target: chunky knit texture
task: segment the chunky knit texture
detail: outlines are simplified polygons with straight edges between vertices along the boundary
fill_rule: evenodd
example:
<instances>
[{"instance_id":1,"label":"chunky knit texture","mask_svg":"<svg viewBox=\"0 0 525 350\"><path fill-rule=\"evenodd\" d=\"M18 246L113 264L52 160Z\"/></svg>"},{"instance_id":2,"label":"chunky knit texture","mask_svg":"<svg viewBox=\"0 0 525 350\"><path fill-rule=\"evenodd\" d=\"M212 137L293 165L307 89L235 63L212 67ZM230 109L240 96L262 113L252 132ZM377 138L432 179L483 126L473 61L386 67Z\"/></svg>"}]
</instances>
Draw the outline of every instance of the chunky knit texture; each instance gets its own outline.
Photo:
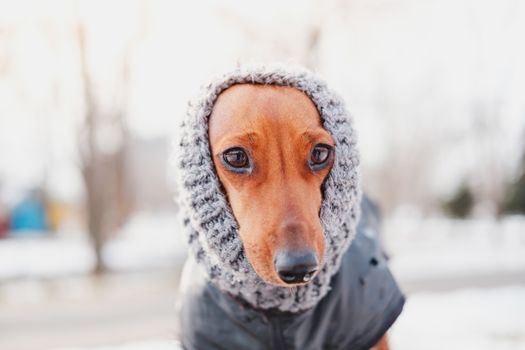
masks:
<instances>
[{"instance_id":1,"label":"chunky knit texture","mask_svg":"<svg viewBox=\"0 0 525 350\"><path fill-rule=\"evenodd\" d=\"M338 270L342 256L353 239L359 217L360 188L358 166L359 162L355 135L350 116L340 98L328 88L322 80L306 69L281 66L243 66L215 79L202 88L201 94L194 101L190 102L186 118L182 125L181 135L175 144L174 157L180 204L184 219L184 227L191 252L198 264L203 267L209 280L221 290L243 300L257 309L276 309L287 312L297 312L311 308L329 291L330 279ZM313 101L319 112L323 126L332 136L335 142L335 159L334 164L323 186L323 198L320 217L325 236L324 263L319 273L309 284L292 289L267 284L255 272L247 258L238 231L238 226L227 198L218 179L211 156L208 138L208 121L214 104L220 93L233 85L244 83L293 87L305 93Z\"/></svg>"}]
</instances>

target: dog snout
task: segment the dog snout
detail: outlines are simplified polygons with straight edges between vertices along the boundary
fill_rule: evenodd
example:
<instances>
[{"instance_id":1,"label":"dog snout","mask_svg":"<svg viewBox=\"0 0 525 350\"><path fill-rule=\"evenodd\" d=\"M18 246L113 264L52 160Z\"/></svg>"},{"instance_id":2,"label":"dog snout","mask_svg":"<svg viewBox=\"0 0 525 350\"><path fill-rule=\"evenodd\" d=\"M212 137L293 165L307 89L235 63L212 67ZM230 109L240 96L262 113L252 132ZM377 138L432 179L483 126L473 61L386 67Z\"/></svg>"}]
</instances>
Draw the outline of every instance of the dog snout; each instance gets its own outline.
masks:
<instances>
[{"instance_id":1,"label":"dog snout","mask_svg":"<svg viewBox=\"0 0 525 350\"><path fill-rule=\"evenodd\" d=\"M275 256L274 263L275 269L282 281L288 284L306 283L310 281L318 270L319 261L315 251L298 252L290 251L279 251Z\"/></svg>"}]
</instances>

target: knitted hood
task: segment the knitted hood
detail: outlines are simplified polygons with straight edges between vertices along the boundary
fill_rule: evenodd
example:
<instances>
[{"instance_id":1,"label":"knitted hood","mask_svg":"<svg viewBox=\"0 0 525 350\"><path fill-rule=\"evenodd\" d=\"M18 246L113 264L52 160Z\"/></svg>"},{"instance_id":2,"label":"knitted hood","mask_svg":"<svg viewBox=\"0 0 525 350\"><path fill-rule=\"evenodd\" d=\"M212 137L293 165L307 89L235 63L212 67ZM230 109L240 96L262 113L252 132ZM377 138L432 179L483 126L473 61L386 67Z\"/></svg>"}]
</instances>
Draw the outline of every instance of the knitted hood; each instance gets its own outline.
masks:
<instances>
[{"instance_id":1,"label":"knitted hood","mask_svg":"<svg viewBox=\"0 0 525 350\"><path fill-rule=\"evenodd\" d=\"M240 67L213 80L202 88L200 95L189 104L186 117L182 125L180 137L175 144L173 159L177 176L178 198L184 221L184 229L191 253L196 262L203 268L209 281L221 290L241 299L258 309L276 309L287 312L297 312L311 308L329 291L330 279L338 270L342 256L354 237L359 215L360 192L358 166L359 162L356 146L356 136L352 126L351 118L339 96L329 90L323 81L307 70L282 66ZM238 231L238 226L225 193L219 181L212 159L208 138L208 120L215 102L220 93L233 85L242 83L287 86L295 88L305 93L313 101L320 115L323 127L330 133L335 142L334 164L322 188L323 196L320 213L320 218L325 237L324 262L317 276L307 284L293 288L281 287L268 284L257 275L247 258Z\"/></svg>"}]
</instances>

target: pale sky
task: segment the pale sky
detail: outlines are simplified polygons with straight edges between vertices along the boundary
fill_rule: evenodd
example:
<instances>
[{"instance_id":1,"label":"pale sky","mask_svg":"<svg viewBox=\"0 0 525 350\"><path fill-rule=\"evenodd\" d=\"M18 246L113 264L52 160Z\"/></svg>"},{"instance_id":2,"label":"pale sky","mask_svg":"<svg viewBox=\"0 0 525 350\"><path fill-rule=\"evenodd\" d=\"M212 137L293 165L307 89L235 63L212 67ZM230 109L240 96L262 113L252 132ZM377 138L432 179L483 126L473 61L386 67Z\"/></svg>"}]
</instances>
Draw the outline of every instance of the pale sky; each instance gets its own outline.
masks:
<instances>
[{"instance_id":1,"label":"pale sky","mask_svg":"<svg viewBox=\"0 0 525 350\"><path fill-rule=\"evenodd\" d=\"M478 168L483 169L483 159L490 153L504 173L512 173L524 146L525 120L525 44L525 6L523 2L507 0L459 1L448 0L323 1L257 2L234 0L219 3L212 1L173 2L169 1L65 1L0 1L0 180L12 187L32 187L47 173L53 188L67 188L78 192L81 186L76 169L76 137L82 121L83 99L75 29L79 20L86 25L89 64L95 92L102 110L109 111L118 106L125 108L128 125L133 134L143 138L168 137L175 131L189 99L206 79L241 62L258 61L312 62L307 53L312 31L320 32L314 59L315 68L345 100L356 121L365 170L381 171L397 152L397 157L421 157L417 148L429 156L423 183L435 195L452 191L460 179ZM129 85L122 85L122 63L125 57L129 65ZM487 116L472 111L481 109Z\"/></svg>"}]
</instances>

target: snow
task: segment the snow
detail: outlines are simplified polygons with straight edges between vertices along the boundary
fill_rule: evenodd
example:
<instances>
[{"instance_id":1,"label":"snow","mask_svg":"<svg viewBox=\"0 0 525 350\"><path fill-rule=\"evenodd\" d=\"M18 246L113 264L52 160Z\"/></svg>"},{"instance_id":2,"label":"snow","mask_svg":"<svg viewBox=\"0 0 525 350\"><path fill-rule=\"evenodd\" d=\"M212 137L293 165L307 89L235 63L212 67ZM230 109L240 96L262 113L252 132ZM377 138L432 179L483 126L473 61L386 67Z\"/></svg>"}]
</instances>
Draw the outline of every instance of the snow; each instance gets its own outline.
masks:
<instances>
[{"instance_id":1,"label":"snow","mask_svg":"<svg viewBox=\"0 0 525 350\"><path fill-rule=\"evenodd\" d=\"M525 349L525 287L522 280L510 283L516 286L501 286L482 289L473 289L466 277L476 274L489 278L508 272L523 276L525 269L525 216L512 216L496 220L483 219L469 220L454 220L438 217L424 218L413 215L398 215L386 218L383 226L385 243L391 255L391 268L402 285L408 281L457 277L462 283L459 290L439 292L434 291L410 290L404 311L391 330L392 350L432 349ZM95 264L88 240L81 234L69 233L45 238L34 236L0 240L0 294L3 305L12 308L45 303L50 294L41 279L85 274L84 278L66 278L70 281L63 286L69 299L80 300L97 296L96 285L84 280ZM186 246L182 241L177 216L169 212L141 212L132 217L117 236L107 244L103 254L110 269L117 272L148 270L158 268L179 268L185 256ZM178 345L173 339L167 337L109 344L97 347L54 347L61 350L94 350L176 349ZM151 286L156 283L152 280L146 283L144 277L130 278L121 288L136 290L143 285Z\"/></svg>"},{"instance_id":2,"label":"snow","mask_svg":"<svg viewBox=\"0 0 525 350\"><path fill-rule=\"evenodd\" d=\"M435 278L446 278L467 276L475 274L519 273L525 271L525 216L511 216L505 217L498 221L487 219L455 220L446 218L435 218L417 219L398 216L387 219L384 224L384 236L386 248L392 257L390 266L399 280L413 280Z\"/></svg>"},{"instance_id":3,"label":"snow","mask_svg":"<svg viewBox=\"0 0 525 350\"><path fill-rule=\"evenodd\" d=\"M132 217L117 236L104 247L104 258L111 270L115 271L138 270L148 268L156 268L163 267L168 268L177 266L182 264L186 256L186 246L182 239L182 235L180 229L180 221L176 214L172 213L160 213L142 212Z\"/></svg>"},{"instance_id":4,"label":"snow","mask_svg":"<svg viewBox=\"0 0 525 350\"><path fill-rule=\"evenodd\" d=\"M521 350L525 349L525 323L523 319L525 312L525 286L519 287L505 287L485 290L477 289L468 289L447 293L425 293L412 295L408 298L404 311L392 328L390 334L390 339L393 350L410 350L414 349L439 350L445 349L450 350L476 349Z\"/></svg>"},{"instance_id":5,"label":"snow","mask_svg":"<svg viewBox=\"0 0 525 350\"><path fill-rule=\"evenodd\" d=\"M25 235L24 237L7 239L0 241L0 280L19 278L42 277L49 278L62 276L70 274L84 274L92 271L95 263L94 255L90 248L89 243L84 237L78 236L64 237L60 236L48 237Z\"/></svg>"},{"instance_id":6,"label":"snow","mask_svg":"<svg viewBox=\"0 0 525 350\"><path fill-rule=\"evenodd\" d=\"M62 233L57 235L46 237L31 235L23 235L25 237L0 240L0 280L23 278L49 278L88 273L93 270L95 263L94 255L86 235L71 233ZM177 216L173 213L161 213L141 212L132 216L116 237L108 242L104 248L103 255L108 267L112 271L134 271L143 269L176 267L181 264L186 254L186 248L177 229L179 225Z\"/></svg>"},{"instance_id":7,"label":"snow","mask_svg":"<svg viewBox=\"0 0 525 350\"><path fill-rule=\"evenodd\" d=\"M178 342L173 340L172 341L162 340L152 340L148 341L144 341L133 343L128 343L116 345L110 346L112 345L97 347L76 347L58 348L55 350L145 350L143 349L152 350L182 350L182 348Z\"/></svg>"},{"instance_id":8,"label":"snow","mask_svg":"<svg viewBox=\"0 0 525 350\"><path fill-rule=\"evenodd\" d=\"M467 289L455 292L441 293L424 293L412 295L408 299L403 312L389 332L389 339L392 350L417 350L421 349L432 350L462 350L466 349L489 350L495 349L502 350L525 350L525 323L522 318L525 313L525 287L521 287L504 287L492 289ZM79 347L57 348L57 350L129 350L146 349L159 350L178 349L178 342L171 340L153 340L96 347Z\"/></svg>"},{"instance_id":9,"label":"snow","mask_svg":"<svg viewBox=\"0 0 525 350\"><path fill-rule=\"evenodd\" d=\"M444 218L419 218L412 216L396 215L386 219L383 226L385 246L391 258L390 267L401 283L416 281L457 278L461 280L465 276L486 276L502 274L516 275L525 271L525 216L509 216L498 221L485 219L465 220L455 220ZM134 215L114 238L107 243L103 251L103 256L110 270L115 272L136 271L160 268L180 268L186 255L186 245L183 241L177 216L170 212L141 212ZM91 246L84 234L65 233L47 237L26 235L20 238L0 240L0 281L24 278L52 278L64 276L86 274L93 270L95 261Z\"/></svg>"},{"instance_id":10,"label":"snow","mask_svg":"<svg viewBox=\"0 0 525 350\"><path fill-rule=\"evenodd\" d=\"M444 218L411 219L401 216L394 216L386 220L383 226L385 243L387 249L392 258L390 265L396 276L401 280L407 280L462 276L476 273L489 274L501 272L518 272L525 271L525 216L509 216L498 221L485 219L467 220L455 220ZM186 246L182 239L176 214L168 212L140 212L131 217L116 238L108 242L103 251L103 256L110 269L114 271L129 271L154 268L167 268L180 266L186 255ZM27 277L42 277L47 278L75 274L85 274L93 269L95 261L89 242L85 236L78 234L63 234L50 237L31 236L0 241L0 280Z\"/></svg>"}]
</instances>

